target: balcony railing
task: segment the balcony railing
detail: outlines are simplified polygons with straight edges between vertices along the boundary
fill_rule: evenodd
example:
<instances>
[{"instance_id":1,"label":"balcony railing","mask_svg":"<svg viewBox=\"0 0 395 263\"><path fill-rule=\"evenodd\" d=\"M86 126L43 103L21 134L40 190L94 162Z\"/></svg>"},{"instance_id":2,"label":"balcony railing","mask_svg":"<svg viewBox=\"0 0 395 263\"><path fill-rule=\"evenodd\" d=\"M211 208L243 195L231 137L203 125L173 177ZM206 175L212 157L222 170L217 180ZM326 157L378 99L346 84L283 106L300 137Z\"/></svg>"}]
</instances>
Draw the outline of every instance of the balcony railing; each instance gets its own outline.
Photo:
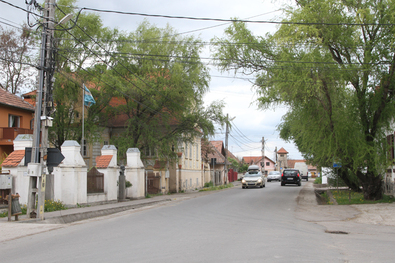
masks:
<instances>
[{"instance_id":1,"label":"balcony railing","mask_svg":"<svg viewBox=\"0 0 395 263\"><path fill-rule=\"evenodd\" d=\"M13 140L20 134L33 134L33 130L31 129L20 128L10 127L0 127L0 139L6 139Z\"/></svg>"}]
</instances>

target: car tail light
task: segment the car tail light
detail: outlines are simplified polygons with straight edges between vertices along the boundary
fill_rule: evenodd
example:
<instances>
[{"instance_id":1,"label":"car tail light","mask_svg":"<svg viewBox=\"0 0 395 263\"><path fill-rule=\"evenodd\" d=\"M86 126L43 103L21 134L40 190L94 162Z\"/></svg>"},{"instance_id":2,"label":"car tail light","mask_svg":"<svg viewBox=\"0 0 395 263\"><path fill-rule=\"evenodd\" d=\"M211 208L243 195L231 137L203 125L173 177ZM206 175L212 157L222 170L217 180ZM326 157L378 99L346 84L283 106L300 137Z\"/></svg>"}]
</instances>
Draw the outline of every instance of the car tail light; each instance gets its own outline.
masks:
<instances>
[{"instance_id":1,"label":"car tail light","mask_svg":"<svg viewBox=\"0 0 395 263\"><path fill-rule=\"evenodd\" d=\"M299 173L298 172L297 176L300 177Z\"/></svg>"},{"instance_id":2,"label":"car tail light","mask_svg":"<svg viewBox=\"0 0 395 263\"><path fill-rule=\"evenodd\" d=\"M285 175L282 173L281 176L282 177Z\"/></svg>"}]
</instances>

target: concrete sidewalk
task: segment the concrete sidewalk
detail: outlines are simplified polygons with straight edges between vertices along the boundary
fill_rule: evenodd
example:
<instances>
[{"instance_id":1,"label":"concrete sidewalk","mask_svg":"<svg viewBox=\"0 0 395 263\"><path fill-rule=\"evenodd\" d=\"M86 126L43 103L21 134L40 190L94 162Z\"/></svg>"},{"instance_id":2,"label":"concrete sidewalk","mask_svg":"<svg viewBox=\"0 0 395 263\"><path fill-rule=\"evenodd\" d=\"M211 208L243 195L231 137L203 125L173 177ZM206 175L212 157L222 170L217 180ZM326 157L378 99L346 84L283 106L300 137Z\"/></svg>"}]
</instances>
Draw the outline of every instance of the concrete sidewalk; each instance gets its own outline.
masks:
<instances>
[{"instance_id":1,"label":"concrete sidewalk","mask_svg":"<svg viewBox=\"0 0 395 263\"><path fill-rule=\"evenodd\" d=\"M14 221L14 216L11 221L9 223L8 218L0 218L0 243L6 241L28 236L61 228L66 227L70 224L78 224L88 219L94 220L100 217L107 216L129 210L149 208L149 207L167 204L171 202L176 202L214 193L218 191L209 191L203 192L193 191L191 192L157 196L136 200L130 200L123 202L115 202L110 204L90 206L83 207L51 212L47 212L44 214L45 220L42 221L37 219L28 219L26 215L19 216L19 221ZM241 185L237 182L233 184L236 186Z\"/></svg>"},{"instance_id":2,"label":"concrete sidewalk","mask_svg":"<svg viewBox=\"0 0 395 263\"><path fill-rule=\"evenodd\" d=\"M65 224L92 218L118 213L123 211L137 209L143 207L152 206L173 201L184 200L208 194L213 192L204 192L192 191L192 192L167 195L160 195L147 198L131 200L126 200L123 202L116 202L99 205L91 205L75 208L70 208L70 209L44 213L45 220L34 219L36 218L31 219L24 215L19 216L19 221L14 221L14 217L12 217L12 221L8 222L8 218L0 218L0 223L5 222L12 223L25 223L48 224Z\"/></svg>"},{"instance_id":3,"label":"concrete sidewalk","mask_svg":"<svg viewBox=\"0 0 395 263\"><path fill-rule=\"evenodd\" d=\"M358 233L373 234L382 232L395 234L395 203L387 204L389 203L353 205L318 205L315 195L313 183L307 183L300 192L297 199L298 205L296 211L296 217L303 220L321 225L325 227L327 232L332 233L336 233L340 232L347 233Z\"/></svg>"}]
</instances>

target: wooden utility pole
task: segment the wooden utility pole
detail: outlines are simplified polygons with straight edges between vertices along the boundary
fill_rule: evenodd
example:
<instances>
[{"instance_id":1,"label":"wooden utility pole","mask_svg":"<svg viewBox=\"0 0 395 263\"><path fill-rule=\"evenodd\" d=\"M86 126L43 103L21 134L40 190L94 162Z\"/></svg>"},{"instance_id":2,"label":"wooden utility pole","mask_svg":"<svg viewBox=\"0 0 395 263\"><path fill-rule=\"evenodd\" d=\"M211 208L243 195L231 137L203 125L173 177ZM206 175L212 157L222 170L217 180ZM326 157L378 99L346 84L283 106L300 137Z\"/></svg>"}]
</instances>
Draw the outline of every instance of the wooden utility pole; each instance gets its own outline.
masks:
<instances>
[{"instance_id":1,"label":"wooden utility pole","mask_svg":"<svg viewBox=\"0 0 395 263\"><path fill-rule=\"evenodd\" d=\"M265 174L265 157L264 148L265 140L264 142L264 137L262 137L262 166L261 164L262 170L261 172L264 176Z\"/></svg>"},{"instance_id":2,"label":"wooden utility pole","mask_svg":"<svg viewBox=\"0 0 395 263\"><path fill-rule=\"evenodd\" d=\"M225 139L225 157L224 172L225 182L223 183L227 183L227 161L228 155L227 157L228 142L229 126L229 115L227 114L226 128Z\"/></svg>"},{"instance_id":3,"label":"wooden utility pole","mask_svg":"<svg viewBox=\"0 0 395 263\"><path fill-rule=\"evenodd\" d=\"M225 179L225 183L229 182L228 181L227 163L228 161L228 144L229 126L229 122L234 120L236 118L234 117L231 119L229 119L229 115L227 114L226 126L225 141L225 162L224 169Z\"/></svg>"}]
</instances>

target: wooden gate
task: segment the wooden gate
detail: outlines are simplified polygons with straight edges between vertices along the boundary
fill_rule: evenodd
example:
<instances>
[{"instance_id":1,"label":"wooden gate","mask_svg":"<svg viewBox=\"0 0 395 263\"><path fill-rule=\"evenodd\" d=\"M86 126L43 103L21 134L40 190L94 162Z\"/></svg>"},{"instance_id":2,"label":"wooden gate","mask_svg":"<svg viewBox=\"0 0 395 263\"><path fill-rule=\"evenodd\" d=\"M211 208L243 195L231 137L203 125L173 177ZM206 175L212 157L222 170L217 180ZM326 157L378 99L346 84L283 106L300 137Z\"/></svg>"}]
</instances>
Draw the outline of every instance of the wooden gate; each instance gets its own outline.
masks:
<instances>
[{"instance_id":1,"label":"wooden gate","mask_svg":"<svg viewBox=\"0 0 395 263\"><path fill-rule=\"evenodd\" d=\"M160 178L157 174L157 177L154 172L150 171L147 175L147 190L148 194L156 194L160 193Z\"/></svg>"},{"instance_id":2,"label":"wooden gate","mask_svg":"<svg viewBox=\"0 0 395 263\"><path fill-rule=\"evenodd\" d=\"M103 193L104 191L104 174L99 172L94 166L87 174L87 193Z\"/></svg>"}]
</instances>

